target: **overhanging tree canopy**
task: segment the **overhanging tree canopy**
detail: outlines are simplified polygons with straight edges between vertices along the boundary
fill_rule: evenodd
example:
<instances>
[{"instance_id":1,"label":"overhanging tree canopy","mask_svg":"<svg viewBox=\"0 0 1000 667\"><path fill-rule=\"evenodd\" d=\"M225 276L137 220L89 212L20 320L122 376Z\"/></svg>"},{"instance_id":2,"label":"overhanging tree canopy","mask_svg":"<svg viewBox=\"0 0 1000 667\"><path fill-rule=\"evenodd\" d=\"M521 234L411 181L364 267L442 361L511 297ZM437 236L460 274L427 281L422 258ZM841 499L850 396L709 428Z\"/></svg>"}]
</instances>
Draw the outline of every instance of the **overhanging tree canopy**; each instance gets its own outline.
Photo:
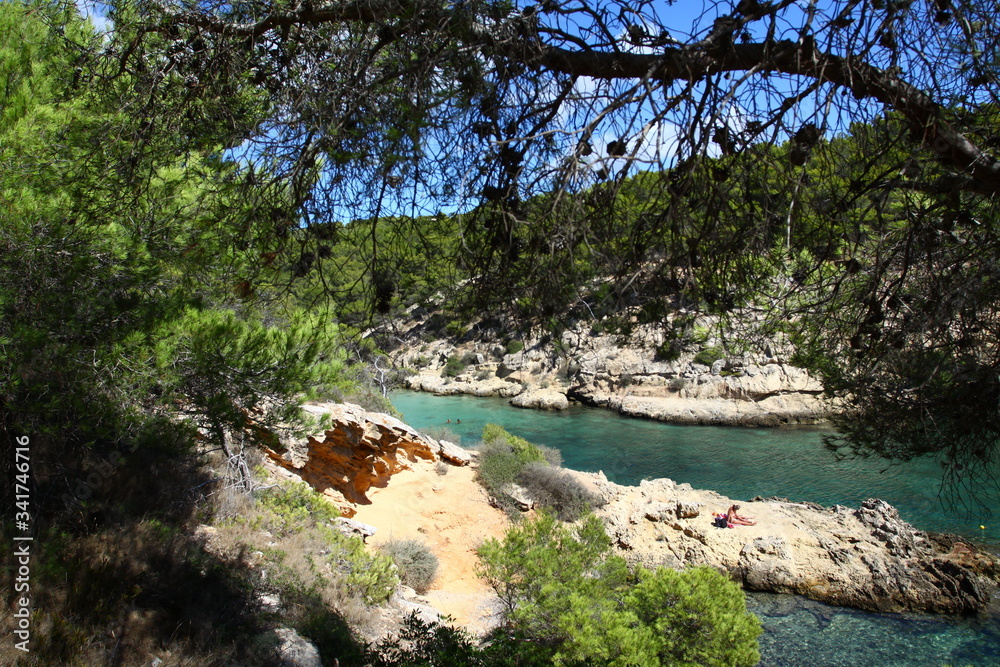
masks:
<instances>
[{"instance_id":1,"label":"overhanging tree canopy","mask_svg":"<svg viewBox=\"0 0 1000 667\"><path fill-rule=\"evenodd\" d=\"M848 403L847 446L896 458L940 453L953 480L990 482L996 467L1000 404L996 209L1000 164L997 159L998 21L993 3L977 0L742 1L689 7L686 2L557 1L527 2L123 2L110 13L116 30L95 59L95 80L126 101L138 146L164 131L174 133L180 149L229 151L243 163L242 180L258 215L272 217L275 241L298 254L298 274L309 272L332 220L368 219L352 227L371 270L370 290L383 303L395 292L391 262L373 229L382 216L461 210L457 258L484 295L548 314L587 297L589 280L611 277L618 293L728 313L759 309L795 335L805 358ZM249 97L268 108L263 114L245 112Z\"/></svg>"}]
</instances>

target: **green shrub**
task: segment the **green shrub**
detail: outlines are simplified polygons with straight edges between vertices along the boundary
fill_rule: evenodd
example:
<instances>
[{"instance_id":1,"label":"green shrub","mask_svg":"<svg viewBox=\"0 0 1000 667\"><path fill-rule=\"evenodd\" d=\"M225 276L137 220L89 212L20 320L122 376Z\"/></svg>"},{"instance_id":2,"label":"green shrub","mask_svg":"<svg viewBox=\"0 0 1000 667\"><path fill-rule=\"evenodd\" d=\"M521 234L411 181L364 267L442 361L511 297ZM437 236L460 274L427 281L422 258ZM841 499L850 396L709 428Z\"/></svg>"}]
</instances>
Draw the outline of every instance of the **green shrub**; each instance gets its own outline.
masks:
<instances>
[{"instance_id":1,"label":"green shrub","mask_svg":"<svg viewBox=\"0 0 1000 667\"><path fill-rule=\"evenodd\" d=\"M547 462L545 451L540 447L524 439L509 433L500 426L495 424L487 424L484 428L482 436L484 444L490 445L498 443L506 443L513 451L518 460L523 464L534 462Z\"/></svg>"},{"instance_id":2,"label":"green shrub","mask_svg":"<svg viewBox=\"0 0 1000 667\"><path fill-rule=\"evenodd\" d=\"M281 532L296 531L307 525L328 523L339 516L337 508L306 484L288 482L281 485L264 490L258 498L258 502L273 514L272 529Z\"/></svg>"},{"instance_id":3,"label":"green shrub","mask_svg":"<svg viewBox=\"0 0 1000 667\"><path fill-rule=\"evenodd\" d=\"M448 323L445 328L447 334L452 338L459 339L465 336L468 331L468 327L462 322L458 320L453 320Z\"/></svg>"},{"instance_id":4,"label":"green shrub","mask_svg":"<svg viewBox=\"0 0 1000 667\"><path fill-rule=\"evenodd\" d=\"M519 460L511 447L504 442L483 445L480 450L476 479L486 490L490 495L499 500L504 495L502 490L505 485L514 482L525 464Z\"/></svg>"},{"instance_id":5,"label":"green shrub","mask_svg":"<svg viewBox=\"0 0 1000 667\"><path fill-rule=\"evenodd\" d=\"M552 510L561 521L574 521L590 511L602 501L590 492L574 477L564 470L536 463L532 463L525 466L517 476L517 481L536 502L538 506Z\"/></svg>"},{"instance_id":6,"label":"green shrub","mask_svg":"<svg viewBox=\"0 0 1000 667\"><path fill-rule=\"evenodd\" d=\"M496 424L487 424L483 432L483 445L480 451L476 479L509 515L519 516L514 500L503 490L507 484L518 482L520 476L527 466L543 467L548 466L558 467L561 463L561 454L554 448L537 446L522 438L512 435Z\"/></svg>"},{"instance_id":7,"label":"green shrub","mask_svg":"<svg viewBox=\"0 0 1000 667\"><path fill-rule=\"evenodd\" d=\"M656 348L654 359L657 361L663 361L668 362L675 361L679 359L683 349L683 345L680 340L673 338L666 341Z\"/></svg>"},{"instance_id":8,"label":"green shrub","mask_svg":"<svg viewBox=\"0 0 1000 667\"><path fill-rule=\"evenodd\" d=\"M388 556L367 551L361 539L356 537L349 538L345 537L334 544L328 556L329 563L344 576L348 591L360 597L370 604L381 604L388 600L400 582L396 566Z\"/></svg>"},{"instance_id":9,"label":"green shrub","mask_svg":"<svg viewBox=\"0 0 1000 667\"><path fill-rule=\"evenodd\" d=\"M391 634L369 649L364 664L372 667L431 666L452 667L550 667L551 661L547 651L511 636L501 628L487 636L487 641L481 643L465 629L441 624L429 624L412 614L404 620L404 626L396 633Z\"/></svg>"},{"instance_id":10,"label":"green shrub","mask_svg":"<svg viewBox=\"0 0 1000 667\"><path fill-rule=\"evenodd\" d=\"M506 349L508 354L514 354L519 352L523 350L524 346L523 342L519 340L510 340L507 344Z\"/></svg>"},{"instance_id":11,"label":"green shrub","mask_svg":"<svg viewBox=\"0 0 1000 667\"><path fill-rule=\"evenodd\" d=\"M554 517L543 511L536 520L522 522L509 529L503 541L490 539L479 548L480 573L500 599L510 630L526 644L548 650L550 664L727 666L750 667L760 660L757 639L761 631L759 620L747 611L742 589L717 571L704 567L679 572L661 568L653 572L642 568L631 574L624 559L612 554L611 542L599 520L591 516L571 528L558 523Z\"/></svg>"},{"instance_id":12,"label":"green shrub","mask_svg":"<svg viewBox=\"0 0 1000 667\"><path fill-rule=\"evenodd\" d=\"M452 355L447 360L443 373L444 377L455 377L459 375L464 371L466 366L458 356Z\"/></svg>"},{"instance_id":13,"label":"green shrub","mask_svg":"<svg viewBox=\"0 0 1000 667\"><path fill-rule=\"evenodd\" d=\"M425 544L416 540L408 539L406 540L391 540L380 548L381 552L391 558L398 570L401 582L421 593L425 593L435 578L438 568L438 559Z\"/></svg>"},{"instance_id":14,"label":"green shrub","mask_svg":"<svg viewBox=\"0 0 1000 667\"><path fill-rule=\"evenodd\" d=\"M697 353L693 360L694 363L710 366L716 361L725 357L725 353L720 347L709 347L703 349Z\"/></svg>"},{"instance_id":15,"label":"green shrub","mask_svg":"<svg viewBox=\"0 0 1000 667\"><path fill-rule=\"evenodd\" d=\"M695 344L702 345L708 341L711 335L711 331L708 327L702 326L694 326L691 336L691 342Z\"/></svg>"}]
</instances>

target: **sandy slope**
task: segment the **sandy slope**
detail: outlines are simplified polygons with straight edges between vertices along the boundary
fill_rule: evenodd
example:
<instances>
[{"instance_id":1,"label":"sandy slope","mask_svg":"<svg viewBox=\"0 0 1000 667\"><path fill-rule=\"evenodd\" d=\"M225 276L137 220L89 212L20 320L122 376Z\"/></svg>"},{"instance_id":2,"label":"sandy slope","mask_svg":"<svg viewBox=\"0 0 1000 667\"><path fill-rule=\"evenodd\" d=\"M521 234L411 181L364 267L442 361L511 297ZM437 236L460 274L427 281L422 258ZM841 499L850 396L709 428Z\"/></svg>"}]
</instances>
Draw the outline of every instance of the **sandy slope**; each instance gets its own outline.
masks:
<instances>
[{"instance_id":1,"label":"sandy slope","mask_svg":"<svg viewBox=\"0 0 1000 667\"><path fill-rule=\"evenodd\" d=\"M480 543L489 537L502 537L509 522L503 512L490 506L486 494L473 478L474 472L470 467L447 466L445 476L437 473L437 464L421 462L412 464L413 469L396 473L385 488L373 489L369 496L371 504L358 506L354 519L376 527L379 531L367 541L375 547L393 538L423 540L439 559L438 577L426 595L427 603L473 631L484 631L489 625L493 597L490 590L475 574L476 550Z\"/></svg>"}]
</instances>

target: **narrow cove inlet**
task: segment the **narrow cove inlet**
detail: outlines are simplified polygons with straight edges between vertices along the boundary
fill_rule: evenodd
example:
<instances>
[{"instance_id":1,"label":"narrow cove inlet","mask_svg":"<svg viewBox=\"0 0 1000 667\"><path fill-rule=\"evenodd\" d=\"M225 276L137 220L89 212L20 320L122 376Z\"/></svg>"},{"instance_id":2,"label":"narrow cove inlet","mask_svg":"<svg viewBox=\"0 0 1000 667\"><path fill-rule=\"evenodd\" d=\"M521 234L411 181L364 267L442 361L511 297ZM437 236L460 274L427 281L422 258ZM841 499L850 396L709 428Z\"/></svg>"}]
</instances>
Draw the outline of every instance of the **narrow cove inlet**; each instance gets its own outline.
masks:
<instances>
[{"instance_id":1,"label":"narrow cove inlet","mask_svg":"<svg viewBox=\"0 0 1000 667\"><path fill-rule=\"evenodd\" d=\"M934 462L920 462L890 467L878 460L837 461L821 446L823 431L815 428L759 429L675 426L651 421L625 418L605 410L577 408L558 413L516 409L499 399L397 392L391 398L405 421L418 430L468 446L477 442L485 424L492 422L535 443L560 449L565 467L583 471L603 471L610 481L634 486L644 479L664 477L740 499L775 496L821 504L857 507L865 498L878 497L896 506L903 518L919 529L960 534L996 550L1000 540L1000 506L968 512L968 506L941 504ZM762 665L1000 665L1000 621L995 613L975 620L911 614L880 614L824 605L792 595L750 594L747 602L766 627L761 639Z\"/></svg>"}]
</instances>

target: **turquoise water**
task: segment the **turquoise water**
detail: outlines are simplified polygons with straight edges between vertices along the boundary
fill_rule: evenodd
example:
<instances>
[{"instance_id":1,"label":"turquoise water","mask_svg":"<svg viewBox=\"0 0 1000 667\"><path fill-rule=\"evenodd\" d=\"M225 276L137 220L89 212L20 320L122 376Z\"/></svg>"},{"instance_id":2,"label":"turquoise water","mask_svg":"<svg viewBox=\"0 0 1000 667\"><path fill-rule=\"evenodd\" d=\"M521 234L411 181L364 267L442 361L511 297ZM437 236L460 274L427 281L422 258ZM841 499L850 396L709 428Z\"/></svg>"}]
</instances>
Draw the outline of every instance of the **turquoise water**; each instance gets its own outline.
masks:
<instances>
[{"instance_id":1,"label":"turquoise water","mask_svg":"<svg viewBox=\"0 0 1000 667\"><path fill-rule=\"evenodd\" d=\"M505 400L464 396L442 396L413 392L398 392L391 397L406 422L416 428L469 446L478 440L485 424L491 422L533 442L559 448L566 467L587 471L603 470L611 481L632 485L644 478L666 477L738 499L778 496L830 505L856 506L867 497L880 497L896 506L902 517L920 529L959 533L990 544L1000 543L1000 506L968 513L964 508L941 505L935 465L924 461L891 468L876 460L836 461L821 445L822 430L814 428L758 429L727 427L688 427L627 418L605 410L576 407L564 412L552 413L512 408ZM761 637L762 666L849 666L1000 665L1000 619L964 620L919 615L877 614L829 606L792 596L751 594L747 604L763 621L766 633Z\"/></svg>"},{"instance_id":2,"label":"turquoise water","mask_svg":"<svg viewBox=\"0 0 1000 667\"><path fill-rule=\"evenodd\" d=\"M857 460L837 461L821 446L822 430L817 428L758 429L733 427L679 426L625 417L606 410L580 407L557 413L513 408L504 399L439 395L400 391L391 398L407 422L419 430L447 429L466 446L479 440L484 424L493 422L530 441L560 449L566 467L584 471L602 471L615 483L634 485L644 478L665 477L746 501L756 496L777 496L829 506L839 504L856 508L865 498L879 497L894 505L904 519L921 529L961 534L987 543L1000 544L1000 506L968 512L961 507L947 507L939 496L938 470L934 462L920 461L901 466L889 466L882 460Z\"/></svg>"}]
</instances>

